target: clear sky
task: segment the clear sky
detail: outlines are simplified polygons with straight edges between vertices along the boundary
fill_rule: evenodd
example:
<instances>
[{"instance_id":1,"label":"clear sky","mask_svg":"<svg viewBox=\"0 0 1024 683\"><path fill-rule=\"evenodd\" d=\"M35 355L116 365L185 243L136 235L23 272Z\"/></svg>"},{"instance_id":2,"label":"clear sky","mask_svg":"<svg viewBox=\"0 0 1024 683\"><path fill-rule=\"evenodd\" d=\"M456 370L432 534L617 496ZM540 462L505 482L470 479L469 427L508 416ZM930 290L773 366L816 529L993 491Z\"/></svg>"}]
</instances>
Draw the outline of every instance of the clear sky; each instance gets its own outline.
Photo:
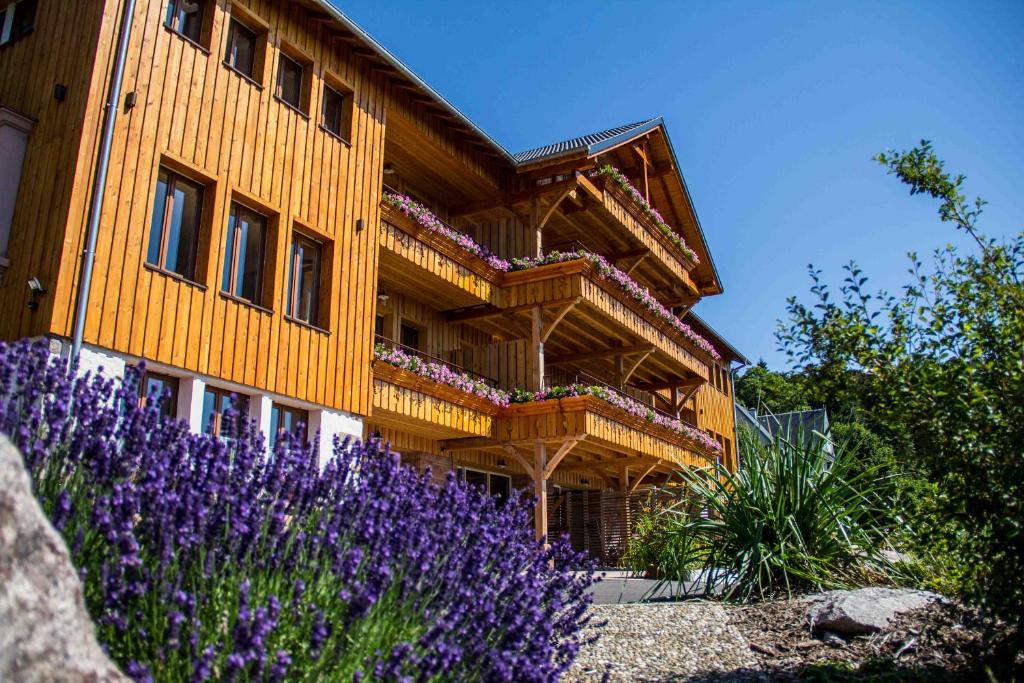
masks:
<instances>
[{"instance_id":1,"label":"clear sky","mask_svg":"<svg viewBox=\"0 0 1024 683\"><path fill-rule=\"evenodd\" d=\"M990 202L982 219L983 230L998 236L1024 230L1024 2L677 2L541 2L331 0L511 152L659 115L664 117L726 291L701 302L695 310L752 360L763 358L774 368L785 367L772 335L790 294L808 298L807 264L813 262L838 284L842 265L855 258L876 285L897 290L906 280L906 251L926 252L948 242L970 246L937 218L932 200L911 196L870 157L887 147L908 148L922 138L930 139L949 168L967 175L968 196L982 195Z\"/></svg>"}]
</instances>

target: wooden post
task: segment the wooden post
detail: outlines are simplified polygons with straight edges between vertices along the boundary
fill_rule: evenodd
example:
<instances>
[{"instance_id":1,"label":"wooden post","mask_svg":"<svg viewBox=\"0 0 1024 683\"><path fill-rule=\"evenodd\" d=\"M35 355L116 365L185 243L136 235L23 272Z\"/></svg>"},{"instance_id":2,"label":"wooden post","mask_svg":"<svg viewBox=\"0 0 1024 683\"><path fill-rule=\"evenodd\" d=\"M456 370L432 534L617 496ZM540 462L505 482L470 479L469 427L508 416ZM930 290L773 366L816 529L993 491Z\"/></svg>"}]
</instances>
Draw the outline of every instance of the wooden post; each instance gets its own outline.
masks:
<instances>
[{"instance_id":1,"label":"wooden post","mask_svg":"<svg viewBox=\"0 0 1024 683\"><path fill-rule=\"evenodd\" d=\"M624 357L621 353L615 356L616 376L616 382L617 388L622 390L625 378Z\"/></svg>"},{"instance_id":2,"label":"wooden post","mask_svg":"<svg viewBox=\"0 0 1024 683\"><path fill-rule=\"evenodd\" d=\"M681 407L679 399L679 391L677 387L671 387L671 400L672 410L674 414L676 419L680 419L681 413Z\"/></svg>"},{"instance_id":3,"label":"wooden post","mask_svg":"<svg viewBox=\"0 0 1024 683\"><path fill-rule=\"evenodd\" d=\"M543 328L543 309L539 306L535 306L531 312L531 338L530 357L533 364L530 390L539 391L544 388L544 355Z\"/></svg>"},{"instance_id":4,"label":"wooden post","mask_svg":"<svg viewBox=\"0 0 1024 683\"><path fill-rule=\"evenodd\" d=\"M530 223L530 227L533 233L533 245L534 256L539 258L543 255L542 224L543 217L539 198L535 198L531 201Z\"/></svg>"},{"instance_id":5,"label":"wooden post","mask_svg":"<svg viewBox=\"0 0 1024 683\"><path fill-rule=\"evenodd\" d=\"M547 467L546 444L541 440L536 440L535 445L535 459L533 471L536 502L534 511L536 538L540 540L546 536L548 527L547 492L545 471Z\"/></svg>"}]
</instances>

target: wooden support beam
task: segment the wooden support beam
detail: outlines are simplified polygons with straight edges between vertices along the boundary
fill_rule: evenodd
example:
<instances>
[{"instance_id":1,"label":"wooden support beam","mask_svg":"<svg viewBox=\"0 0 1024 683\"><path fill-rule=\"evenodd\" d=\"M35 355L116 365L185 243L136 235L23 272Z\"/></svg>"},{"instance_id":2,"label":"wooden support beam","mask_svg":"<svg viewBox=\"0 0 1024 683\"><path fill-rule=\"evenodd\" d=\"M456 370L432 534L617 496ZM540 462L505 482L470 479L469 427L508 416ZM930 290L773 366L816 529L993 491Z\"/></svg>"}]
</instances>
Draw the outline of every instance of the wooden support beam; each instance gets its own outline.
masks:
<instances>
[{"instance_id":1,"label":"wooden support beam","mask_svg":"<svg viewBox=\"0 0 1024 683\"><path fill-rule=\"evenodd\" d=\"M624 373L622 380L622 384L626 384L634 373L639 367L654 351L646 352L641 354Z\"/></svg>"},{"instance_id":2,"label":"wooden support beam","mask_svg":"<svg viewBox=\"0 0 1024 683\"><path fill-rule=\"evenodd\" d=\"M630 486L629 492L632 493L636 491L642 481L657 467L661 464L661 460L650 465L640 476L635 479L631 487Z\"/></svg>"},{"instance_id":3,"label":"wooden support beam","mask_svg":"<svg viewBox=\"0 0 1024 683\"><path fill-rule=\"evenodd\" d=\"M446 320L451 323L471 321L501 316L507 313L513 313L536 308L555 308L579 302L579 297L567 297L552 300L537 304L526 304L504 308L488 304L473 306L445 311Z\"/></svg>"},{"instance_id":4,"label":"wooden support beam","mask_svg":"<svg viewBox=\"0 0 1024 683\"><path fill-rule=\"evenodd\" d=\"M651 382L634 384L635 388L645 391L655 391L676 388L691 388L700 386L706 383L705 379L698 377L692 378L679 378L658 382Z\"/></svg>"},{"instance_id":5,"label":"wooden support beam","mask_svg":"<svg viewBox=\"0 0 1024 683\"><path fill-rule=\"evenodd\" d=\"M565 472L589 470L597 471L603 468L616 468L636 466L644 466L648 465L652 462L657 462L657 459L650 456L637 456L628 458L614 458L607 460L593 460L583 461L562 466L559 470Z\"/></svg>"},{"instance_id":6,"label":"wooden support beam","mask_svg":"<svg viewBox=\"0 0 1024 683\"><path fill-rule=\"evenodd\" d=\"M646 259L649 254L642 255L635 259L627 268L623 269L626 275L632 275L633 271Z\"/></svg>"},{"instance_id":7,"label":"wooden support beam","mask_svg":"<svg viewBox=\"0 0 1024 683\"><path fill-rule=\"evenodd\" d=\"M541 342L546 342L556 327L575 306L580 302L582 297L576 297L574 301L564 305L557 311L555 317L544 326L541 337Z\"/></svg>"},{"instance_id":8,"label":"wooden support beam","mask_svg":"<svg viewBox=\"0 0 1024 683\"><path fill-rule=\"evenodd\" d=\"M640 344L638 345L611 347L594 351L589 351L559 355L550 357L546 362L551 365L561 364L614 357L618 355L627 356L638 354L649 354L655 352L656 348L654 344Z\"/></svg>"},{"instance_id":9,"label":"wooden support beam","mask_svg":"<svg viewBox=\"0 0 1024 683\"><path fill-rule=\"evenodd\" d=\"M536 473L533 464L529 462L525 456L516 448L509 444L505 444L503 447L505 451L523 467L526 472L531 478L535 478Z\"/></svg>"},{"instance_id":10,"label":"wooden support beam","mask_svg":"<svg viewBox=\"0 0 1024 683\"><path fill-rule=\"evenodd\" d=\"M550 478L557 466L561 461L582 439L574 438L563 442L556 453L548 462L544 474L545 479Z\"/></svg>"},{"instance_id":11,"label":"wooden support beam","mask_svg":"<svg viewBox=\"0 0 1024 683\"><path fill-rule=\"evenodd\" d=\"M682 307L688 309L695 305L700 300L701 296L697 294L681 294L667 299L662 302L666 307Z\"/></svg>"}]
</instances>

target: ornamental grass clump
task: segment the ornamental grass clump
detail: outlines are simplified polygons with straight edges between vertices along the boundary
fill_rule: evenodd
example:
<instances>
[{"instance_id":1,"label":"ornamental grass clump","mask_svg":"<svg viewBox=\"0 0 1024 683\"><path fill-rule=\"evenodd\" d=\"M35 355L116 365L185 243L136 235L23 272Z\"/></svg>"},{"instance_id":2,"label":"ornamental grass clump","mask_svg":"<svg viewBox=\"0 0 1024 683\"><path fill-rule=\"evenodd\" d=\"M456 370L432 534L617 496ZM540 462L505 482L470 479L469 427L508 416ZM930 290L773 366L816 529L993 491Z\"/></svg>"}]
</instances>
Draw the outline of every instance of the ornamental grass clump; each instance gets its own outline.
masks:
<instances>
[{"instance_id":1,"label":"ornamental grass clump","mask_svg":"<svg viewBox=\"0 0 1024 683\"><path fill-rule=\"evenodd\" d=\"M44 345L0 344L0 428L21 450L43 508L67 540L99 638L113 659L135 680L557 681L578 649L593 571L575 573L568 569L590 565L560 541L546 548L533 540L528 507L515 497L501 506L477 489L452 479L440 487L377 444L338 442L324 465L302 437L281 434L270 453L253 425L236 414L225 416L226 436L193 435L182 422L162 418L152 398L140 408L135 372L122 383L96 377L72 381Z\"/></svg>"},{"instance_id":2,"label":"ornamental grass clump","mask_svg":"<svg viewBox=\"0 0 1024 683\"><path fill-rule=\"evenodd\" d=\"M671 558L658 568L665 581L691 580L690 569L699 568L706 580L705 591L744 601L809 590L833 589L914 581L913 567L891 564L883 551L892 549L888 539L899 538L903 523L887 505L885 480L876 469L864 468L854 442L837 443L831 453L824 438L806 439L799 433L764 444L745 430L740 433L742 465L737 473L718 468L680 470L676 486L668 488L676 502L655 513L664 519L650 521L649 549L633 548L634 558Z\"/></svg>"}]
</instances>

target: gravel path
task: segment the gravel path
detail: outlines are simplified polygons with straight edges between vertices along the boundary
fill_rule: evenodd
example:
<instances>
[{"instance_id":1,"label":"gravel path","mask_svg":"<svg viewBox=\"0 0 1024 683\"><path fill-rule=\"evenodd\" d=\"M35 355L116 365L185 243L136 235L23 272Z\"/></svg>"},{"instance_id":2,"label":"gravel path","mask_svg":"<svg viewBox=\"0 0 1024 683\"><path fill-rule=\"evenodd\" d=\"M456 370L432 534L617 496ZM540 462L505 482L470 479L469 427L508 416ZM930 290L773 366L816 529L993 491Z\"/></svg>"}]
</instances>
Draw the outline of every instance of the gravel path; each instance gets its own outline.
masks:
<instances>
[{"instance_id":1,"label":"gravel path","mask_svg":"<svg viewBox=\"0 0 1024 683\"><path fill-rule=\"evenodd\" d=\"M595 642L583 647L573 666L566 674L564 681L601 681L605 671L609 671L609 681L652 682L716 680L727 680L722 674L729 671L728 681L763 680L757 672L758 661L750 650L747 641L730 622L727 610L718 604L700 601L677 603L595 605L590 609L594 617L589 630L602 636Z\"/></svg>"}]
</instances>

